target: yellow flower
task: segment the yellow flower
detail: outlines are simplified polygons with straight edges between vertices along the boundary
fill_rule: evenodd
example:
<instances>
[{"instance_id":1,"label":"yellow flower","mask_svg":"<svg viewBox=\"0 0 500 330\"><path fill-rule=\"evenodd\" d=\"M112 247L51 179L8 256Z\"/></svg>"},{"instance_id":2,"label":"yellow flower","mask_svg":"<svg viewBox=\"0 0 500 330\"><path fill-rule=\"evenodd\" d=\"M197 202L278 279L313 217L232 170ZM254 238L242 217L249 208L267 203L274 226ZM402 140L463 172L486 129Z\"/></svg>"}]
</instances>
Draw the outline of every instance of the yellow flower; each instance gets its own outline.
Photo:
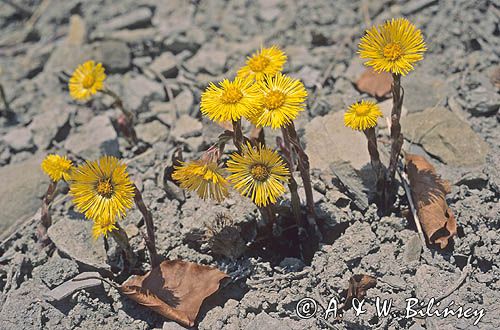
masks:
<instances>
[{"instance_id":1,"label":"yellow flower","mask_svg":"<svg viewBox=\"0 0 500 330\"><path fill-rule=\"evenodd\" d=\"M117 217L120 219L125 216L127 209L132 208L134 193L134 186L126 170L126 165L116 158L111 156L103 156L97 161L87 161L73 170L70 183L70 193L73 197L73 201L78 211L84 213L86 217L100 223L111 224L115 222Z\"/></svg>"},{"instance_id":2,"label":"yellow flower","mask_svg":"<svg viewBox=\"0 0 500 330\"><path fill-rule=\"evenodd\" d=\"M66 181L70 179L70 172L72 168L72 162L65 156L61 156L54 154L50 154L45 157L41 164L42 169L52 180L56 182L62 179L62 177Z\"/></svg>"},{"instance_id":3,"label":"yellow flower","mask_svg":"<svg viewBox=\"0 0 500 330\"><path fill-rule=\"evenodd\" d=\"M365 64L374 68L377 72L384 71L405 75L414 68L412 64L423 59L423 54L427 49L420 30L404 18L391 19L393 20L386 21L383 25L369 29L361 40L358 52L361 58L370 59Z\"/></svg>"},{"instance_id":4,"label":"yellow flower","mask_svg":"<svg viewBox=\"0 0 500 330\"><path fill-rule=\"evenodd\" d=\"M197 192L198 196L203 199L211 198L220 202L226 197L228 196L227 181L222 174L222 170L218 165L216 161L199 159L195 161L187 162L183 162L180 166L176 166L172 178L179 182L181 188Z\"/></svg>"},{"instance_id":5,"label":"yellow flower","mask_svg":"<svg viewBox=\"0 0 500 330\"><path fill-rule=\"evenodd\" d=\"M226 79L219 83L219 87L212 83L207 88L201 97L201 112L212 120L219 122L232 121L236 121L243 117L250 116L259 106L259 100L260 92L258 86L254 84L252 80L248 78L244 79L236 77L232 82Z\"/></svg>"},{"instance_id":6,"label":"yellow flower","mask_svg":"<svg viewBox=\"0 0 500 330\"><path fill-rule=\"evenodd\" d=\"M105 71L101 63L96 63L93 61L87 61L76 68L69 81L69 89L71 97L76 100L86 100L104 88L104 81L106 77Z\"/></svg>"},{"instance_id":7,"label":"yellow flower","mask_svg":"<svg viewBox=\"0 0 500 330\"><path fill-rule=\"evenodd\" d=\"M277 46L272 46L269 48L261 48L261 50L254 53L251 57L247 57L246 65L241 68L238 72L238 77L244 78L249 77L258 81L264 78L265 75L270 75L272 76L281 71L287 59L287 57L284 52L280 50Z\"/></svg>"},{"instance_id":8,"label":"yellow flower","mask_svg":"<svg viewBox=\"0 0 500 330\"><path fill-rule=\"evenodd\" d=\"M273 128L279 128L287 125L296 118L299 112L304 110L307 92L303 84L298 80L279 73L274 76L266 76L259 84L261 91L261 101L262 105L259 109L249 120L257 126L270 126Z\"/></svg>"},{"instance_id":9,"label":"yellow flower","mask_svg":"<svg viewBox=\"0 0 500 330\"><path fill-rule=\"evenodd\" d=\"M255 149L248 144L244 149L242 154L237 153L233 153L227 163L227 170L232 173L228 179L241 194L251 198L257 206L263 207L269 204L276 203L278 197L280 197L285 191L284 183L288 182L290 174L281 157L274 151L263 146L259 146Z\"/></svg>"},{"instance_id":10,"label":"yellow flower","mask_svg":"<svg viewBox=\"0 0 500 330\"><path fill-rule=\"evenodd\" d=\"M93 226L92 231L92 235L94 239L96 239L100 236L102 235L106 237L110 232L117 229L118 228L114 225L116 224L116 219L105 219L101 218L95 220Z\"/></svg>"},{"instance_id":11,"label":"yellow flower","mask_svg":"<svg viewBox=\"0 0 500 330\"><path fill-rule=\"evenodd\" d=\"M376 126L378 117L382 117L382 113L379 107L375 102L362 100L363 101L352 104L348 109L344 115L344 123L346 127L350 127L355 130L365 130L372 127Z\"/></svg>"}]
</instances>

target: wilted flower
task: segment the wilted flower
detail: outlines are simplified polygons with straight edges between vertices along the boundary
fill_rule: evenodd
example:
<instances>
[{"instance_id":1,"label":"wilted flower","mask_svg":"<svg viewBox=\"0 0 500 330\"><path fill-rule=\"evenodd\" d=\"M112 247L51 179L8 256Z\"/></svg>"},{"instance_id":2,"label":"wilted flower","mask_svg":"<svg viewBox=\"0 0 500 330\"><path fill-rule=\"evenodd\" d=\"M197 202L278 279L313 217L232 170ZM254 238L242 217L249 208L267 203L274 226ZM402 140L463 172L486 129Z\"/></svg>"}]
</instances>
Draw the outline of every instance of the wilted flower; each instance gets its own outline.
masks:
<instances>
[{"instance_id":1,"label":"wilted flower","mask_svg":"<svg viewBox=\"0 0 500 330\"><path fill-rule=\"evenodd\" d=\"M285 191L284 183L288 182L290 174L281 157L273 150L260 145L255 148L248 144L243 150L242 154L237 153L233 153L227 163L227 170L232 174L227 178L241 194L251 198L257 206L262 207L275 203L277 200Z\"/></svg>"},{"instance_id":2,"label":"wilted flower","mask_svg":"<svg viewBox=\"0 0 500 330\"><path fill-rule=\"evenodd\" d=\"M383 71L391 72L397 74L405 75L414 68L412 64L423 59L423 54L427 49L420 30L404 18L391 19L393 20L387 21L382 25L367 30L359 45L359 53L361 58L370 59L365 64L371 66L378 72Z\"/></svg>"},{"instance_id":3,"label":"wilted flower","mask_svg":"<svg viewBox=\"0 0 500 330\"><path fill-rule=\"evenodd\" d=\"M72 162L65 156L60 156L56 154L50 154L45 157L41 164L42 170L55 182L59 181L59 180L63 179L67 181L70 177L70 173L72 166Z\"/></svg>"},{"instance_id":4,"label":"wilted flower","mask_svg":"<svg viewBox=\"0 0 500 330\"><path fill-rule=\"evenodd\" d=\"M344 115L344 123L346 127L350 127L355 130L365 130L372 127L376 126L378 117L382 117L382 113L379 107L375 102L362 100L363 101L352 104L348 109Z\"/></svg>"},{"instance_id":5,"label":"wilted flower","mask_svg":"<svg viewBox=\"0 0 500 330\"><path fill-rule=\"evenodd\" d=\"M269 48L261 48L261 50L254 53L251 57L247 57L246 65L241 68L238 72L238 77L244 78L248 77L254 79L258 81L264 78L265 75L270 75L272 76L281 71L287 59L287 57L284 52L280 50L277 46L272 46Z\"/></svg>"},{"instance_id":6,"label":"wilted flower","mask_svg":"<svg viewBox=\"0 0 500 330\"><path fill-rule=\"evenodd\" d=\"M106 77L105 71L101 63L96 63L93 61L87 61L76 68L69 81L69 89L71 97L77 100L86 100L104 88L104 81Z\"/></svg>"}]
</instances>

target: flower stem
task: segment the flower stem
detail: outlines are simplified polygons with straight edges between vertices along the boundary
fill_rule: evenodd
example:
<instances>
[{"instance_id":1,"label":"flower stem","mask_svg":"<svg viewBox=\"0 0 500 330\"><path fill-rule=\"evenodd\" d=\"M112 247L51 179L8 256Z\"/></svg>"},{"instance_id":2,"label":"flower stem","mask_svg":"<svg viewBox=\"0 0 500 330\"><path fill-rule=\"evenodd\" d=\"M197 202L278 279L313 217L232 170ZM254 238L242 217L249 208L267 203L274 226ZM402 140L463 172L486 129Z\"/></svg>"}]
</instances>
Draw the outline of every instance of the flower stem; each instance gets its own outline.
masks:
<instances>
[{"instance_id":1,"label":"flower stem","mask_svg":"<svg viewBox=\"0 0 500 330\"><path fill-rule=\"evenodd\" d=\"M10 106L7 99L3 86L0 84L0 99L1 97L3 104L4 102L4 109L5 117L10 117L8 116L12 113L10 107Z\"/></svg>"},{"instance_id":2,"label":"flower stem","mask_svg":"<svg viewBox=\"0 0 500 330\"><path fill-rule=\"evenodd\" d=\"M130 244L128 236L123 228L117 224L115 224L117 229L111 231L110 234L118 245L121 248L125 255L125 257L128 262L130 268L134 268L138 260L137 256L133 250Z\"/></svg>"},{"instance_id":3,"label":"flower stem","mask_svg":"<svg viewBox=\"0 0 500 330\"><path fill-rule=\"evenodd\" d=\"M149 252L150 256L150 260L152 268L154 268L159 265L159 257L157 253L155 242L155 232L154 225L151 213L146 207L143 200L142 195L137 187L134 184L134 199L135 203L139 209L143 216L146 227L147 237L145 237L145 242Z\"/></svg>"},{"instance_id":4,"label":"flower stem","mask_svg":"<svg viewBox=\"0 0 500 330\"><path fill-rule=\"evenodd\" d=\"M101 92L106 95L111 96L114 100L116 105L122 112L125 117L125 123L123 123L123 127L121 127L124 135L134 144L138 143L137 135L134 128L134 114L125 108L123 102L119 96L114 92L110 89L104 88Z\"/></svg>"},{"instance_id":5,"label":"flower stem","mask_svg":"<svg viewBox=\"0 0 500 330\"><path fill-rule=\"evenodd\" d=\"M41 212L41 220L39 225L37 229L37 235L38 241L45 245L49 240L47 234L47 229L51 226L52 222L50 211L50 205L52 202L55 195L56 185L57 187L57 181L51 181L44 196L42 201Z\"/></svg>"},{"instance_id":6,"label":"flower stem","mask_svg":"<svg viewBox=\"0 0 500 330\"><path fill-rule=\"evenodd\" d=\"M384 167L380 160L379 154L377 146L377 141L376 136L375 127L364 130L364 133L368 141L368 149L371 160L371 164L376 176L376 182L377 198L378 202L382 202L386 199L383 198L385 181L386 175Z\"/></svg>"},{"instance_id":7,"label":"flower stem","mask_svg":"<svg viewBox=\"0 0 500 330\"><path fill-rule=\"evenodd\" d=\"M393 105L391 115L391 149L387 180L385 187L385 204L384 211L388 214L395 192L394 182L396 169L398 164L399 157L403 143L403 137L401 130L400 120L404 95L404 91L401 87L401 75L397 74L393 74L392 94L393 98Z\"/></svg>"},{"instance_id":8,"label":"flower stem","mask_svg":"<svg viewBox=\"0 0 500 330\"><path fill-rule=\"evenodd\" d=\"M233 141L235 146L241 154L241 152L243 147L243 143L244 139L241 124L241 118L237 120L232 122L233 126Z\"/></svg>"}]
</instances>

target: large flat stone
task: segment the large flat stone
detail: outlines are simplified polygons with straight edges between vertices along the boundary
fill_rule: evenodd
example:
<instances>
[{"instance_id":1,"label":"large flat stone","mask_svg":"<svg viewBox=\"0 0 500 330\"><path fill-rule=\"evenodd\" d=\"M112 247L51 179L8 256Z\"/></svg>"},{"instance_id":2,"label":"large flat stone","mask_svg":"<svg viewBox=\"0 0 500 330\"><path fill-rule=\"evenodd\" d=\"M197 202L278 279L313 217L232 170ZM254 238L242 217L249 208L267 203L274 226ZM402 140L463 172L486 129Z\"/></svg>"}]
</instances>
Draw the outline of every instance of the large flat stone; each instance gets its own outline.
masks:
<instances>
[{"instance_id":1,"label":"large flat stone","mask_svg":"<svg viewBox=\"0 0 500 330\"><path fill-rule=\"evenodd\" d=\"M411 113L401 121L402 128L405 138L410 140L414 143L422 145L423 149L428 153L433 156L440 159L443 163L454 166L476 166L483 165L490 150L489 145L471 129L469 125L461 120L457 115L443 107L438 107L434 108L429 108L421 112L415 113Z\"/></svg>"}]
</instances>

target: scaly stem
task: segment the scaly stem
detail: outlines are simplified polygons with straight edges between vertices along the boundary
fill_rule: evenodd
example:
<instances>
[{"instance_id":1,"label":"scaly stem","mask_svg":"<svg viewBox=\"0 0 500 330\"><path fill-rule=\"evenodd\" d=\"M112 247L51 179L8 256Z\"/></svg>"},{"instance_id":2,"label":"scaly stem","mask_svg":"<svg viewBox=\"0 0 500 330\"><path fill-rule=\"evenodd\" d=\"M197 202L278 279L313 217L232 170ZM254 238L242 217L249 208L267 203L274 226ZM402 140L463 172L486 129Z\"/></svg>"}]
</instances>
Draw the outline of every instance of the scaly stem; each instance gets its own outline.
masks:
<instances>
[{"instance_id":1,"label":"scaly stem","mask_svg":"<svg viewBox=\"0 0 500 330\"><path fill-rule=\"evenodd\" d=\"M395 194L394 184L395 174L399 157L403 143L403 136L401 132L400 120L404 95L404 92L401 87L401 75L397 74L393 74L392 94L393 98L393 105L391 115L391 149L389 165L385 190L385 206L384 210L387 214Z\"/></svg>"},{"instance_id":2,"label":"scaly stem","mask_svg":"<svg viewBox=\"0 0 500 330\"><path fill-rule=\"evenodd\" d=\"M379 154L377 146L377 139L376 137L375 126L364 131L364 133L368 141L368 149L371 160L371 164L376 176L377 202L383 202L384 200L383 196L384 192L385 178L385 170L380 160Z\"/></svg>"},{"instance_id":3,"label":"scaly stem","mask_svg":"<svg viewBox=\"0 0 500 330\"><path fill-rule=\"evenodd\" d=\"M41 212L41 220L38 226L37 231L37 238L42 244L46 244L48 242L47 229L51 226L52 222L50 212L50 205L52 202L55 195L55 191L57 186L57 181L51 181L45 194L42 201Z\"/></svg>"},{"instance_id":4,"label":"scaly stem","mask_svg":"<svg viewBox=\"0 0 500 330\"><path fill-rule=\"evenodd\" d=\"M137 135L134 128L134 123L135 121L133 113L128 110L124 107L123 101L121 99L116 93L109 89L105 88L101 92L113 98L115 102L114 103L122 112L125 117L125 124L126 128L122 128L123 134L130 139L133 144L137 144L138 140Z\"/></svg>"},{"instance_id":5,"label":"scaly stem","mask_svg":"<svg viewBox=\"0 0 500 330\"><path fill-rule=\"evenodd\" d=\"M0 99L1 97L3 104L4 102L4 108L6 116L7 117L10 112L11 112L9 104L7 100L7 98L3 87L0 83Z\"/></svg>"},{"instance_id":6,"label":"scaly stem","mask_svg":"<svg viewBox=\"0 0 500 330\"><path fill-rule=\"evenodd\" d=\"M147 237L145 237L145 241L150 255L150 260L152 268L153 268L159 265L159 257L157 253L155 242L155 234L154 225L151 213L146 207L142 198L142 195L137 187L134 185L135 190L134 191L134 199L135 203L139 209L143 216L146 227Z\"/></svg>"},{"instance_id":7,"label":"scaly stem","mask_svg":"<svg viewBox=\"0 0 500 330\"><path fill-rule=\"evenodd\" d=\"M121 249L124 252L126 260L127 260L130 268L134 268L138 260L137 256L130 245L129 239L126 233L123 228L116 223L115 225L117 229L111 231L110 234Z\"/></svg>"},{"instance_id":8,"label":"scaly stem","mask_svg":"<svg viewBox=\"0 0 500 330\"><path fill-rule=\"evenodd\" d=\"M241 124L241 118L237 120L232 122L233 126L233 141L235 146L241 154L242 151L244 139Z\"/></svg>"}]
</instances>

